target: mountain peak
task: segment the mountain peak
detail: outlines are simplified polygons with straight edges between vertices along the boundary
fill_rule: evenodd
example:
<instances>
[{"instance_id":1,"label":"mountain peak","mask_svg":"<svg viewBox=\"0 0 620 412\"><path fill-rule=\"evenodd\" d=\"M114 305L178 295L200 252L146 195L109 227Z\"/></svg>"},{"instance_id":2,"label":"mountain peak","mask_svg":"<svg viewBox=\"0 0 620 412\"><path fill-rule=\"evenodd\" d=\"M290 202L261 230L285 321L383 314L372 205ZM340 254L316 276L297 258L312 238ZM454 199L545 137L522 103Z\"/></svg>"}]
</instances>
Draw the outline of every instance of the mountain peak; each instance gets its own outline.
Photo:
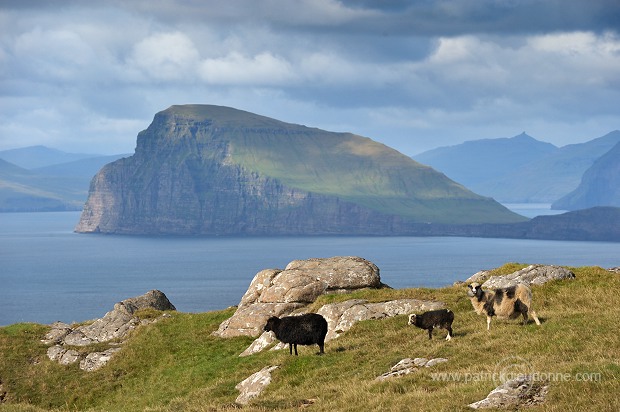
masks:
<instances>
[{"instance_id":1,"label":"mountain peak","mask_svg":"<svg viewBox=\"0 0 620 412\"><path fill-rule=\"evenodd\" d=\"M536 140L531 136L529 135L524 131L518 135L514 136L513 139L531 139Z\"/></svg>"}]
</instances>

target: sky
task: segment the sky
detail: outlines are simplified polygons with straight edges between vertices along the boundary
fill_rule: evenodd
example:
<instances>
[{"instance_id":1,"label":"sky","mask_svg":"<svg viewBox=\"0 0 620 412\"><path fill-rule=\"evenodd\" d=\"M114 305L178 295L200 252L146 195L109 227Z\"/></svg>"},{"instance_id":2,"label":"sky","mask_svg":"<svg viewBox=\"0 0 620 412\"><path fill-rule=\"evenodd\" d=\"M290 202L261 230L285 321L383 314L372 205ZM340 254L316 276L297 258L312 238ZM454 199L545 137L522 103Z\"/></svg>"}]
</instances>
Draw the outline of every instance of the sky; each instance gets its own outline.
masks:
<instances>
[{"instance_id":1,"label":"sky","mask_svg":"<svg viewBox=\"0 0 620 412\"><path fill-rule=\"evenodd\" d=\"M557 146L588 141L620 128L620 0L305 0L107 0L0 0L0 151L39 144L70 152L108 154L133 153L138 132L147 128L156 113L176 104L213 104L233 107L292 123L369 137L411 156L430 149L471 140L514 136L523 132Z\"/></svg>"}]
</instances>

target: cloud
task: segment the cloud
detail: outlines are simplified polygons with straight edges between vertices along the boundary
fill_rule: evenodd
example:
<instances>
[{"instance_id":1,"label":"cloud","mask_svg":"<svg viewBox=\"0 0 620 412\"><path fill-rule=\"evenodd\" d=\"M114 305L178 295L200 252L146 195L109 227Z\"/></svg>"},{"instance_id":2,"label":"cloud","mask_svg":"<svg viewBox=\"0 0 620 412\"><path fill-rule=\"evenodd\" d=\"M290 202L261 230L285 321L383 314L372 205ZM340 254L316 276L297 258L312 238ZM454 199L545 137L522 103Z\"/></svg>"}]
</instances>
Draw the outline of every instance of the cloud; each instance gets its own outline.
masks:
<instances>
[{"instance_id":1,"label":"cloud","mask_svg":"<svg viewBox=\"0 0 620 412\"><path fill-rule=\"evenodd\" d=\"M128 65L132 68L137 70L149 78L159 81L182 80L194 77L195 73L195 68L199 61L200 57L198 52L190 38L182 33L178 32L171 33L157 33L139 41L134 47L131 55L128 60Z\"/></svg>"},{"instance_id":2,"label":"cloud","mask_svg":"<svg viewBox=\"0 0 620 412\"><path fill-rule=\"evenodd\" d=\"M274 85L286 85L295 79L295 75L289 62L284 59L269 52L263 52L253 56L245 56L238 52L232 52L225 56L220 58L208 58L200 62L199 72L200 78L209 84L226 85L235 85L237 86L246 84L255 86Z\"/></svg>"},{"instance_id":3,"label":"cloud","mask_svg":"<svg viewBox=\"0 0 620 412\"><path fill-rule=\"evenodd\" d=\"M0 75L0 150L31 142L65 149L86 151L99 146L107 153L132 151L137 132L147 127L155 113L173 104L204 103L227 105L288 121L339 131L350 131L379 140L408 154L469 139L515 135L523 131L560 145L573 139L595 138L619 127L620 80L619 2L608 0L581 2L522 0L440 0L436 1L372 0L265 0L197 1L147 0L99 2L67 0L60 9L43 0L1 2Z\"/></svg>"}]
</instances>

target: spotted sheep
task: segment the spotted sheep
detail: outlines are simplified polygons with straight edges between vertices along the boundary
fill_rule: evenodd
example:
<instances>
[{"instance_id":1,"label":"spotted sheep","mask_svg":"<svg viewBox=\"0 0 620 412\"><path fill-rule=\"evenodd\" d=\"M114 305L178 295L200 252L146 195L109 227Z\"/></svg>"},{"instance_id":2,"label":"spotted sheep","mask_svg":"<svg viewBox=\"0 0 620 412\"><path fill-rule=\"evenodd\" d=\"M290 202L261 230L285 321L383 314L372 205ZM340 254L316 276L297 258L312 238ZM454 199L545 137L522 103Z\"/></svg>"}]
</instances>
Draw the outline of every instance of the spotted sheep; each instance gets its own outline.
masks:
<instances>
[{"instance_id":1,"label":"spotted sheep","mask_svg":"<svg viewBox=\"0 0 620 412\"><path fill-rule=\"evenodd\" d=\"M416 326L422 329L428 330L429 339L432 339L432 333L434 328L438 328L447 329L448 333L446 339L449 341L452 337L452 323L454 319L454 313L448 309L440 309L438 310L429 311L419 315L413 314L409 315L408 324Z\"/></svg>"},{"instance_id":2,"label":"spotted sheep","mask_svg":"<svg viewBox=\"0 0 620 412\"><path fill-rule=\"evenodd\" d=\"M541 325L535 311L531 309L532 297L532 293L530 288L523 284L518 284L510 287L498 289L494 291L484 291L478 283L473 283L468 286L468 294L475 312L480 315L484 314L487 318L487 330L490 330L491 317L496 316L501 319L514 319L523 315L523 325L527 323L529 313L532 316L536 324Z\"/></svg>"}]
</instances>

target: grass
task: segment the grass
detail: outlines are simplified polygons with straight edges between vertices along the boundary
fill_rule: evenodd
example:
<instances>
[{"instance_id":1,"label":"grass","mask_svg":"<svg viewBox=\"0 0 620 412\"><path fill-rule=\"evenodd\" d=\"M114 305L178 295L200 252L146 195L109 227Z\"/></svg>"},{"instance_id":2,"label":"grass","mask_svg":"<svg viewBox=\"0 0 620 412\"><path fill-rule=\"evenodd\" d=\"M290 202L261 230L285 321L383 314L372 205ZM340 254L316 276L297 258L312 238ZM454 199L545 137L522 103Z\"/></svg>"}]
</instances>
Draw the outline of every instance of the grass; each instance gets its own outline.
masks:
<instances>
[{"instance_id":1,"label":"grass","mask_svg":"<svg viewBox=\"0 0 620 412\"><path fill-rule=\"evenodd\" d=\"M370 139L346 133L334 133L302 128L293 130L288 134L276 134L266 131L261 134L253 134L250 138L242 133L229 135L232 142L230 152L231 160L249 170L274 178L288 186L313 193L336 197L387 214L394 214L409 220L419 222L462 223L506 223L526 220L502 207L494 201L477 195L433 170L414 161L410 158ZM461 213L445 213L454 210L456 206Z\"/></svg>"},{"instance_id":2,"label":"grass","mask_svg":"<svg viewBox=\"0 0 620 412\"><path fill-rule=\"evenodd\" d=\"M425 332L407 325L406 316L361 322L337 339L327 343L325 356L315 356L317 347L300 347L300 357L289 356L288 351L269 351L242 358L237 356L252 342L251 338L220 339L210 335L220 323L232 314L232 310L194 314L175 313L170 317L137 330L108 365L96 372L82 372L77 365L62 366L48 360L45 354L47 347L39 341L49 327L35 324L18 324L0 328L0 380L7 395L0 411L197 411L223 411L236 409L237 383L267 365L280 365L272 374L272 384L244 410L255 411L307 409L313 411L382 410L469 410L466 405L483 398L499 383L490 378L501 367L524 368L552 381L547 402L528 411L620 410L620 349L617 320L620 316L620 277L597 267L572 268L578 277L574 280L550 283L533 289L535 308L544 324L521 326L519 321L494 321L488 334L484 317L474 314L463 287L361 291L348 295L323 296L315 305L355 298L377 301L401 298L440 299L455 312L454 339L444 342L445 331L435 332L435 339L429 341ZM385 382L376 382L375 378L405 357L448 358L448 362ZM526 265L510 264L498 269L497 273L509 273Z\"/></svg>"}]
</instances>

